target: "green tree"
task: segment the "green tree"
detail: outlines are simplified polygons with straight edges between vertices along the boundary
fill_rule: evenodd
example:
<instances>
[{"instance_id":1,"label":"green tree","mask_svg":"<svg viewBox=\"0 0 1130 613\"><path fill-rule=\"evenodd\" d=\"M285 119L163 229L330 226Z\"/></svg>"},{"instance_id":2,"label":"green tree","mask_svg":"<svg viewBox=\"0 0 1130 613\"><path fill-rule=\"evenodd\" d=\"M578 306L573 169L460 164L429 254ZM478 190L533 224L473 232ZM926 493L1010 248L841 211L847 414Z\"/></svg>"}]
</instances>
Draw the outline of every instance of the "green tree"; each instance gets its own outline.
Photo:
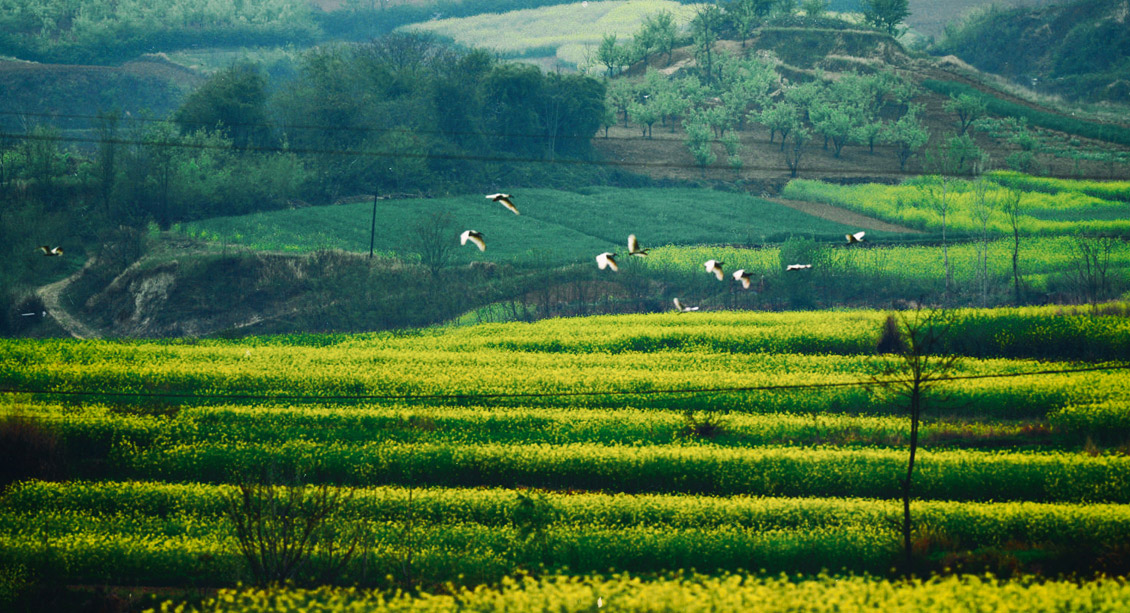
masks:
<instances>
[{"instance_id":1,"label":"green tree","mask_svg":"<svg viewBox=\"0 0 1130 613\"><path fill-rule=\"evenodd\" d=\"M763 21L765 15L761 11L766 4L763 0L733 0L725 5L725 14L729 18L741 41L741 47L745 47L748 39L757 25Z\"/></svg>"},{"instance_id":2,"label":"green tree","mask_svg":"<svg viewBox=\"0 0 1130 613\"><path fill-rule=\"evenodd\" d=\"M677 29L674 22L674 17L671 12L664 10L656 14L647 16L644 21L644 29L648 31L650 39L657 53L667 55L667 64L671 64L673 51L677 38Z\"/></svg>"},{"instance_id":3,"label":"green tree","mask_svg":"<svg viewBox=\"0 0 1130 613\"><path fill-rule=\"evenodd\" d=\"M948 155L954 174L967 174L972 173L978 168L984 154L968 133L957 136L952 136L946 140L945 147L948 151Z\"/></svg>"},{"instance_id":4,"label":"green tree","mask_svg":"<svg viewBox=\"0 0 1130 613\"><path fill-rule=\"evenodd\" d=\"M608 105L620 113L623 118L625 127L627 127L629 119L628 114L628 107L636 100L636 92L635 88L631 82L622 78L611 80L606 87L606 98Z\"/></svg>"},{"instance_id":5,"label":"green tree","mask_svg":"<svg viewBox=\"0 0 1130 613\"><path fill-rule=\"evenodd\" d=\"M770 129L770 141L772 142L776 134L780 134L782 139L780 148L783 152L789 133L801 125L799 113L795 105L785 101L781 101L776 104L760 112L757 117L758 121Z\"/></svg>"},{"instance_id":6,"label":"green tree","mask_svg":"<svg viewBox=\"0 0 1130 613\"><path fill-rule=\"evenodd\" d=\"M874 143L879 140L885 127L883 122L876 120L871 121L866 121L853 127L849 136L849 140L860 145L867 145L869 154L874 154Z\"/></svg>"},{"instance_id":7,"label":"green tree","mask_svg":"<svg viewBox=\"0 0 1130 613\"><path fill-rule=\"evenodd\" d=\"M541 120L546 138L546 149L551 157L566 155L577 157L587 156L591 151L591 139L599 129L604 111L604 102L606 95L604 83L584 75L551 73L544 76L541 104Z\"/></svg>"},{"instance_id":8,"label":"green tree","mask_svg":"<svg viewBox=\"0 0 1130 613\"><path fill-rule=\"evenodd\" d=\"M782 149L787 167L789 168L791 177L795 178L798 172L800 163L806 150L807 145L811 138L811 134L807 128L798 125L791 131L792 137L792 145Z\"/></svg>"},{"instance_id":9,"label":"green tree","mask_svg":"<svg viewBox=\"0 0 1130 613\"><path fill-rule=\"evenodd\" d=\"M887 124L881 136L882 140L894 146L901 170L905 170L907 161L929 141L929 134L924 126L918 118L919 107L911 106L909 110L897 121Z\"/></svg>"},{"instance_id":10,"label":"green tree","mask_svg":"<svg viewBox=\"0 0 1130 613\"><path fill-rule=\"evenodd\" d=\"M899 23L906 19L910 15L909 0L862 0L862 5L865 20L876 27L887 31L887 33L893 36Z\"/></svg>"},{"instance_id":11,"label":"green tree","mask_svg":"<svg viewBox=\"0 0 1130 613\"><path fill-rule=\"evenodd\" d=\"M174 119L180 127L182 135L201 130L219 130L233 141L236 147L261 146L269 142L270 134L267 125L266 100L266 80L252 64L238 63L226 69L218 71L187 97L182 105L174 114Z\"/></svg>"},{"instance_id":12,"label":"green tree","mask_svg":"<svg viewBox=\"0 0 1130 613\"><path fill-rule=\"evenodd\" d=\"M716 161L717 157L713 150L711 140L711 130L709 125L699 117L695 116L687 118L683 125L687 137L685 142L692 155L705 177L705 169Z\"/></svg>"},{"instance_id":13,"label":"green tree","mask_svg":"<svg viewBox=\"0 0 1130 613\"><path fill-rule=\"evenodd\" d=\"M628 108L628 114L632 120L642 127L642 135L650 140L652 133L652 127L654 123L660 119L660 114L655 105L648 103L644 103L632 102Z\"/></svg>"},{"instance_id":14,"label":"green tree","mask_svg":"<svg viewBox=\"0 0 1130 613\"><path fill-rule=\"evenodd\" d=\"M801 9L808 18L812 19L821 17L827 11L829 4L828 0L801 0Z\"/></svg>"},{"instance_id":15,"label":"green tree","mask_svg":"<svg viewBox=\"0 0 1130 613\"><path fill-rule=\"evenodd\" d=\"M696 61L698 62L699 73L705 83L710 84L714 82L714 46L720 37L722 28L725 23L724 15L719 7L711 4L699 6L690 25L694 43Z\"/></svg>"},{"instance_id":16,"label":"green tree","mask_svg":"<svg viewBox=\"0 0 1130 613\"><path fill-rule=\"evenodd\" d=\"M118 172L118 147L120 114L116 111L106 113L99 111L96 123L98 138L98 150L96 157L98 180L98 193L105 214L109 216L111 209L111 204Z\"/></svg>"},{"instance_id":17,"label":"green tree","mask_svg":"<svg viewBox=\"0 0 1130 613\"><path fill-rule=\"evenodd\" d=\"M969 127L978 119L986 113L987 107L986 101L980 95L965 94L961 94L957 96L952 96L944 105L944 110L957 114L959 121L959 136L964 136Z\"/></svg>"},{"instance_id":18,"label":"green tree","mask_svg":"<svg viewBox=\"0 0 1130 613\"><path fill-rule=\"evenodd\" d=\"M773 12L779 15L785 16L789 16L793 14L797 7L797 0L775 0L773 7Z\"/></svg>"},{"instance_id":19,"label":"green tree","mask_svg":"<svg viewBox=\"0 0 1130 613\"><path fill-rule=\"evenodd\" d=\"M597 50L597 61L605 66L608 72L608 78L615 76L616 70L626 63L626 53L622 46L617 44L617 36L614 34L605 34Z\"/></svg>"},{"instance_id":20,"label":"green tree","mask_svg":"<svg viewBox=\"0 0 1130 613\"><path fill-rule=\"evenodd\" d=\"M839 104L821 100L812 105L810 113L814 131L832 141L834 151L833 156L839 158L843 147L851 136L856 127L864 123L862 113L856 108L846 104Z\"/></svg>"}]
</instances>

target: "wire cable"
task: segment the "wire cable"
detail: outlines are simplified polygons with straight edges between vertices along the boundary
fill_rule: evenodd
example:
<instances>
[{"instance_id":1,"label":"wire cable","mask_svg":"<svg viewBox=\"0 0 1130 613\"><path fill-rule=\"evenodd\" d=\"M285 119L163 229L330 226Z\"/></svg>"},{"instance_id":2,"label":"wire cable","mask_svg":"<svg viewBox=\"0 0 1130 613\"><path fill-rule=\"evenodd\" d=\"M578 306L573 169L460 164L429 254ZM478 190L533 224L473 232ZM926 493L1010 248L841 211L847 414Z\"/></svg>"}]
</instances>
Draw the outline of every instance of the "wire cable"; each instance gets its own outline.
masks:
<instances>
[{"instance_id":1,"label":"wire cable","mask_svg":"<svg viewBox=\"0 0 1130 613\"><path fill-rule=\"evenodd\" d=\"M89 137L24 134L0 132L0 139L8 139L29 141L98 144L106 143L153 147L264 153L289 153L303 155L350 156L357 157L430 160L469 161L489 163L530 163L584 167L615 167L649 169L690 169L734 172L730 166L719 163L703 166L679 162L665 162L614 160L591 160L571 158L518 157L514 156L400 152L358 149L337 149L303 148L272 146L238 146L191 142L169 141L152 141L118 138L109 139ZM812 166L806 164L800 170L806 173L833 172L842 177L863 177L890 176L919 177L922 173L906 170L854 170L829 166ZM791 174L791 169L783 165L742 165L741 170L760 170ZM1045 175L1053 178L1099 180L1110 179L1097 174L1082 174L1078 175Z\"/></svg>"}]
</instances>

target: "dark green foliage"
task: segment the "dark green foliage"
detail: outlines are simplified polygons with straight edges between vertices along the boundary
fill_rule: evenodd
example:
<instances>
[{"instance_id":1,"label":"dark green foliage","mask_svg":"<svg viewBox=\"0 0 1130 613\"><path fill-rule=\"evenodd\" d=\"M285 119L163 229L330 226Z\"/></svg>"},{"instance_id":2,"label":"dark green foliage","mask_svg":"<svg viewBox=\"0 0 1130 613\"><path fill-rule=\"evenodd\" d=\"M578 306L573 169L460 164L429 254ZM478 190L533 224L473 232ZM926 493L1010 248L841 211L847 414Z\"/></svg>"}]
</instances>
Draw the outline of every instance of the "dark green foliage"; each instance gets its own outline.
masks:
<instances>
[{"instance_id":1,"label":"dark green foliage","mask_svg":"<svg viewBox=\"0 0 1130 613\"><path fill-rule=\"evenodd\" d=\"M266 80L252 64L240 63L218 72L186 98L183 104L173 116L185 135L199 130L216 131L231 139L235 147L262 146L268 144L269 135L266 124Z\"/></svg>"},{"instance_id":2,"label":"dark green foliage","mask_svg":"<svg viewBox=\"0 0 1130 613\"><path fill-rule=\"evenodd\" d=\"M14 482L32 479L57 479L64 475L64 456L59 442L54 432L31 419L18 413L11 413L0 418L0 492Z\"/></svg>"},{"instance_id":3,"label":"dark green foliage","mask_svg":"<svg viewBox=\"0 0 1130 613\"><path fill-rule=\"evenodd\" d=\"M906 352L906 341L903 334L896 316L892 314L887 316L884 323L877 346L877 352L881 354L900 354Z\"/></svg>"},{"instance_id":4,"label":"dark green foliage","mask_svg":"<svg viewBox=\"0 0 1130 613\"><path fill-rule=\"evenodd\" d=\"M1031 125L1130 146L1130 129L1116 124L1101 124L1077 119L1073 117L1040 110L992 96L963 83L927 79L922 82L923 87L944 95L958 96L962 94L979 97L985 101L988 115L1004 117L1026 118Z\"/></svg>"},{"instance_id":5,"label":"dark green foliage","mask_svg":"<svg viewBox=\"0 0 1130 613\"><path fill-rule=\"evenodd\" d=\"M895 35L896 27L910 15L908 0L862 0L862 6L866 20L877 27L886 30L888 34Z\"/></svg>"},{"instance_id":6,"label":"dark green foliage","mask_svg":"<svg viewBox=\"0 0 1130 613\"><path fill-rule=\"evenodd\" d=\"M1079 0L1055 6L1005 9L992 8L971 19L961 27L947 29L945 40L933 50L940 54L955 54L982 70L1004 75L1041 90L1049 90L1068 97L1097 100L1125 101L1125 87L1119 87L1130 75L1130 30L1119 15L1124 6L1117 0Z\"/></svg>"}]
</instances>

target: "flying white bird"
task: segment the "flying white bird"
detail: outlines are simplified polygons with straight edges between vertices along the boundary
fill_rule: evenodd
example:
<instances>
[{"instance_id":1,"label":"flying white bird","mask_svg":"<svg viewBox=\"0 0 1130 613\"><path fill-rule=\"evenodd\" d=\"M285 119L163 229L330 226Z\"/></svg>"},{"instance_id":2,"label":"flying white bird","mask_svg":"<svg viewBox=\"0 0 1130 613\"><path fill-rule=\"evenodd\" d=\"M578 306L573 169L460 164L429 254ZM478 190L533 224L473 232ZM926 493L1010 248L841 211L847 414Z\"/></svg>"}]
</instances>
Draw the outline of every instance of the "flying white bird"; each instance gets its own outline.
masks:
<instances>
[{"instance_id":1,"label":"flying white bird","mask_svg":"<svg viewBox=\"0 0 1130 613\"><path fill-rule=\"evenodd\" d=\"M47 245L42 245L37 248L42 251L44 256L59 256L63 255L63 250L60 246L50 247Z\"/></svg>"},{"instance_id":2,"label":"flying white bird","mask_svg":"<svg viewBox=\"0 0 1130 613\"><path fill-rule=\"evenodd\" d=\"M786 271L791 271L809 269L813 268L811 264L791 264L786 266Z\"/></svg>"},{"instance_id":3,"label":"flying white bird","mask_svg":"<svg viewBox=\"0 0 1130 613\"><path fill-rule=\"evenodd\" d=\"M712 259L705 262L704 265L706 272L711 273L720 281L724 280L722 267L725 263L723 262Z\"/></svg>"},{"instance_id":4,"label":"flying white bird","mask_svg":"<svg viewBox=\"0 0 1130 613\"><path fill-rule=\"evenodd\" d=\"M634 234L630 234L628 238L628 251L630 256L646 256L650 249L641 249L638 240Z\"/></svg>"},{"instance_id":5,"label":"flying white bird","mask_svg":"<svg viewBox=\"0 0 1130 613\"><path fill-rule=\"evenodd\" d=\"M749 289L751 284L750 277L749 273L743 269L739 269L734 271L732 275L735 280L740 282L744 289Z\"/></svg>"},{"instance_id":6,"label":"flying white bird","mask_svg":"<svg viewBox=\"0 0 1130 613\"><path fill-rule=\"evenodd\" d=\"M460 236L461 245L466 245L469 240L478 247L480 251L485 251L485 243L483 235L479 232L474 230L465 230Z\"/></svg>"},{"instance_id":7,"label":"flying white bird","mask_svg":"<svg viewBox=\"0 0 1130 613\"><path fill-rule=\"evenodd\" d=\"M511 200L511 195L502 193L496 193L494 194L486 195L485 197L495 202L498 202L516 215L520 214L519 212Z\"/></svg>"},{"instance_id":8,"label":"flying white bird","mask_svg":"<svg viewBox=\"0 0 1130 613\"><path fill-rule=\"evenodd\" d=\"M851 244L859 242L863 242L865 234L864 230L853 234L849 234L845 235L848 244Z\"/></svg>"},{"instance_id":9,"label":"flying white bird","mask_svg":"<svg viewBox=\"0 0 1130 613\"><path fill-rule=\"evenodd\" d=\"M681 312L690 312L699 310L700 307L697 306L693 307L688 307L683 305L680 300L676 296L673 300L674 305L677 310Z\"/></svg>"},{"instance_id":10,"label":"flying white bird","mask_svg":"<svg viewBox=\"0 0 1130 613\"><path fill-rule=\"evenodd\" d=\"M618 265L614 258L617 254L609 252L603 252L595 257L599 268L602 270L606 268L611 268L612 271L618 271Z\"/></svg>"}]
</instances>

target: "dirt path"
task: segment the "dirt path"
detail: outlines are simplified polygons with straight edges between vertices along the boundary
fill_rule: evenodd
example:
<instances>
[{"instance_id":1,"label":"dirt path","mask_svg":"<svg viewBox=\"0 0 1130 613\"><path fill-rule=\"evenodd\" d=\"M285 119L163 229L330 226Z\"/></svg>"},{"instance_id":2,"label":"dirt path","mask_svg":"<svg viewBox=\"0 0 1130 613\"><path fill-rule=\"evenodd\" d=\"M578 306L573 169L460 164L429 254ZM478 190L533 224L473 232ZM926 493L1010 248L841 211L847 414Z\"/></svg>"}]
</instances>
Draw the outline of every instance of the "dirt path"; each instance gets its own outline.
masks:
<instances>
[{"instance_id":1,"label":"dirt path","mask_svg":"<svg viewBox=\"0 0 1130 613\"><path fill-rule=\"evenodd\" d=\"M766 198L766 200L804 212L818 217L850 226L866 229L897 233L914 234L924 234L921 231L906 227L893 224L827 204L816 202L798 201L779 198Z\"/></svg>"},{"instance_id":2,"label":"dirt path","mask_svg":"<svg viewBox=\"0 0 1130 613\"><path fill-rule=\"evenodd\" d=\"M93 264L94 259L90 258L81 270L60 281L38 288L37 294L43 302L47 313L56 320L59 325L75 338L82 339L94 339L101 338L101 334L93 328L80 321L69 312L63 308L60 298L62 291L81 275Z\"/></svg>"}]
</instances>

